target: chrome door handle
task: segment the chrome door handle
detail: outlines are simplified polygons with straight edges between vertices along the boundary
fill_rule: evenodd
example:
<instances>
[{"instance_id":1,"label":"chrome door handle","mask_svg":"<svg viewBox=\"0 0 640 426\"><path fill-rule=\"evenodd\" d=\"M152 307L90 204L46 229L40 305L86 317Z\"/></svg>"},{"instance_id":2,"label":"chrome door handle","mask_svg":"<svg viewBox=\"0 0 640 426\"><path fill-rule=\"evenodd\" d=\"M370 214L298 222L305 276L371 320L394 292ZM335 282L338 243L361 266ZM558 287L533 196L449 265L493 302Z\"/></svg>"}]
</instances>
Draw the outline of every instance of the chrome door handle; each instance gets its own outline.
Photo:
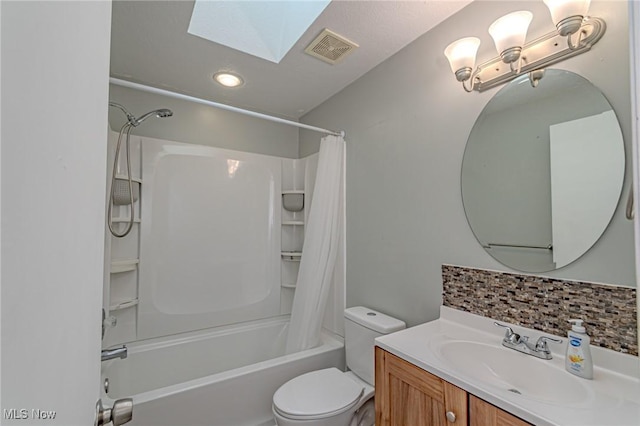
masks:
<instances>
[{"instance_id":1,"label":"chrome door handle","mask_svg":"<svg viewBox=\"0 0 640 426\"><path fill-rule=\"evenodd\" d=\"M112 408L105 408L102 403L101 399L98 400L96 404L96 417L94 422L94 426L102 426L112 422L112 426L120 426L132 420L133 402L131 398L124 398L115 401Z\"/></svg>"}]
</instances>

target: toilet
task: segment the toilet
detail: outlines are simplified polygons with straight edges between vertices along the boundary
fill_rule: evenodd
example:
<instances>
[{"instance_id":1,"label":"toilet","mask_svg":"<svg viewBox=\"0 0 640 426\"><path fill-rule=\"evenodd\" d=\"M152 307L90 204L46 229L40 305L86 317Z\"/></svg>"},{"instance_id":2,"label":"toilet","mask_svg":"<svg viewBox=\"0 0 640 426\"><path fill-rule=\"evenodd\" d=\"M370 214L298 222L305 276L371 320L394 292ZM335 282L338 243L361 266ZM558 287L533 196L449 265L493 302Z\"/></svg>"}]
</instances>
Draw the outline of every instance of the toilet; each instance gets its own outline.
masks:
<instances>
[{"instance_id":1,"label":"toilet","mask_svg":"<svg viewBox=\"0 0 640 426\"><path fill-rule=\"evenodd\" d=\"M272 407L277 426L371 426L375 425L374 388L374 338L406 328L406 324L402 321L365 307L353 307L345 310L345 344L347 368L351 371L343 372L336 368L328 368L303 374L283 384L274 394Z\"/></svg>"}]
</instances>

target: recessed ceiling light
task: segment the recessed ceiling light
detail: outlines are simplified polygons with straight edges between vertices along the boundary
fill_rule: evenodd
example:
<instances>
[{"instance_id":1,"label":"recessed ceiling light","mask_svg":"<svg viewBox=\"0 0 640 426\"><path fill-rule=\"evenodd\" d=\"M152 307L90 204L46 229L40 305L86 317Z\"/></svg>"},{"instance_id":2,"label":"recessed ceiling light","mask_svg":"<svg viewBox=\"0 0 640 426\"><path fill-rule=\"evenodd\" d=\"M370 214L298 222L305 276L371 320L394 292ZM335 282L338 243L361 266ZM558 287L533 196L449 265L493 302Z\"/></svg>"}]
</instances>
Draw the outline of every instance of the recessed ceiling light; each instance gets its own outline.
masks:
<instances>
[{"instance_id":1,"label":"recessed ceiling light","mask_svg":"<svg viewBox=\"0 0 640 426\"><path fill-rule=\"evenodd\" d=\"M239 76L231 73L225 72L220 72L213 76L214 80L220 84L226 87L236 87L240 86L244 83L243 79Z\"/></svg>"}]
</instances>

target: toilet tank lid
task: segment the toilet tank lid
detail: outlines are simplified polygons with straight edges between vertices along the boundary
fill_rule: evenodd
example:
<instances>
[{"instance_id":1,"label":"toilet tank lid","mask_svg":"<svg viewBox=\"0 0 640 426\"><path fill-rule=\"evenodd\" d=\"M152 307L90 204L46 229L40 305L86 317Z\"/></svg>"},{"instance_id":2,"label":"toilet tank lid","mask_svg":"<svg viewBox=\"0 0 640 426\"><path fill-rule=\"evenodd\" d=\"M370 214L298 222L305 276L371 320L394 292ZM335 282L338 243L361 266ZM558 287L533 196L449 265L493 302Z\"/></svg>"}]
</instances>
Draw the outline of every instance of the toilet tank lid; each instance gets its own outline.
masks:
<instances>
[{"instance_id":1,"label":"toilet tank lid","mask_svg":"<svg viewBox=\"0 0 640 426\"><path fill-rule=\"evenodd\" d=\"M346 318L362 326L383 334L388 334L406 328L406 324L402 321L366 307L359 306L348 308L344 311L345 318Z\"/></svg>"}]
</instances>

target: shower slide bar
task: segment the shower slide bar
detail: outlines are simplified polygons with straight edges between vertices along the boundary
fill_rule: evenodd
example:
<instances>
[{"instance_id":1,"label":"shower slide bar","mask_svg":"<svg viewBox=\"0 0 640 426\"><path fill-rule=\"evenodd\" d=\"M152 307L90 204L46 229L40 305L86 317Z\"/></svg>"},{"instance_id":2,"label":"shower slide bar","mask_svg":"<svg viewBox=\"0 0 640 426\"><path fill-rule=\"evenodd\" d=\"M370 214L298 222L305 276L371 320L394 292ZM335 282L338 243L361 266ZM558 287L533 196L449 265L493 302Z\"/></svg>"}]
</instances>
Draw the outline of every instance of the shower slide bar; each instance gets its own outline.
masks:
<instances>
[{"instance_id":1,"label":"shower slide bar","mask_svg":"<svg viewBox=\"0 0 640 426\"><path fill-rule=\"evenodd\" d=\"M502 247L523 248L540 249L549 250L553 250L553 248L552 244L550 244L546 246L542 246L520 245L508 244L492 243L488 243L485 245L483 245L483 248L490 249L494 247Z\"/></svg>"},{"instance_id":2,"label":"shower slide bar","mask_svg":"<svg viewBox=\"0 0 640 426\"><path fill-rule=\"evenodd\" d=\"M345 131L335 131L309 125L272 116L224 104L211 101L166 90L127 81L111 77L109 80L111 84L130 88L188 101L197 103L242 114L259 118L275 122L331 135L345 137Z\"/></svg>"}]
</instances>

